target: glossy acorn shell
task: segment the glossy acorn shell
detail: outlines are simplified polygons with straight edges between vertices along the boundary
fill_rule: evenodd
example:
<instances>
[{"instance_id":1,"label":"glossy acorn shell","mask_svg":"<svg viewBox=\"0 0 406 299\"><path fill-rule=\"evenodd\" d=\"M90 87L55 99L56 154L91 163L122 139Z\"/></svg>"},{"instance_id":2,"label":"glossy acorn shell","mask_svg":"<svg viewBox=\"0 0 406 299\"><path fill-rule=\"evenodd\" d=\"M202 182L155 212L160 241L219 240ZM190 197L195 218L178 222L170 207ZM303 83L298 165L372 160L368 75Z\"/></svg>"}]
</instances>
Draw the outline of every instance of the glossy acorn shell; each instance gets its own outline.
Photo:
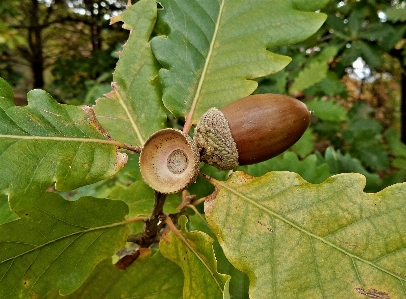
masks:
<instances>
[{"instance_id":1,"label":"glossy acorn shell","mask_svg":"<svg viewBox=\"0 0 406 299\"><path fill-rule=\"evenodd\" d=\"M239 165L248 165L264 161L276 156L289 148L297 141L298 141L309 125L310 119L310 113L304 103L298 100L288 96L276 94L258 94L242 98L232 103L221 109L228 122L234 141L237 145Z\"/></svg>"}]
</instances>

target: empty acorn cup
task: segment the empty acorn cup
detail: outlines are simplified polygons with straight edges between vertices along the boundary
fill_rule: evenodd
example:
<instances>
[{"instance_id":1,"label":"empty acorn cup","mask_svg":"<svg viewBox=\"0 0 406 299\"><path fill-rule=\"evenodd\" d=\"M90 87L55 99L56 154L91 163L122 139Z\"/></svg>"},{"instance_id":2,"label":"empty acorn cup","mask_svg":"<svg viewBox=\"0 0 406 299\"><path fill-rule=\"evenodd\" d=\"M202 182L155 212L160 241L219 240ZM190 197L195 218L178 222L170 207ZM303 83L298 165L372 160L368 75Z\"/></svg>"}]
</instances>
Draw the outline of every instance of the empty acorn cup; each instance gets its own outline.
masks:
<instances>
[{"instance_id":1,"label":"empty acorn cup","mask_svg":"<svg viewBox=\"0 0 406 299\"><path fill-rule=\"evenodd\" d=\"M168 128L158 131L150 136L144 145L140 155L139 161L141 174L145 182L155 190L161 193L167 194L180 192L190 186L196 180L199 170L199 156L196 145L191 137L185 133L179 130Z\"/></svg>"}]
</instances>

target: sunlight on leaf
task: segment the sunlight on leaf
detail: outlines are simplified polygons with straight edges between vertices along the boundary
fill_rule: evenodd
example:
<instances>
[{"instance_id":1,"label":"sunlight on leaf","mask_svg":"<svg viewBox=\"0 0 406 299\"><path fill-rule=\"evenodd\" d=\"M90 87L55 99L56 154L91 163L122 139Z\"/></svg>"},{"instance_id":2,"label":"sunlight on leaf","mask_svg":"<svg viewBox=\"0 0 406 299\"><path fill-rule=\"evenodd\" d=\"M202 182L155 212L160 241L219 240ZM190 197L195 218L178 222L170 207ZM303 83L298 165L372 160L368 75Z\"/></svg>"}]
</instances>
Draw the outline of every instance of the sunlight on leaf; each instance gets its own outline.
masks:
<instances>
[{"instance_id":1,"label":"sunlight on leaf","mask_svg":"<svg viewBox=\"0 0 406 299\"><path fill-rule=\"evenodd\" d=\"M41 90L34 90L28 93L28 106L22 107L14 106L11 87L0 77L0 162L2 166L0 176L0 192L9 195L10 207L16 211L30 206L40 194L56 182L55 187L60 191L67 191L108 178L117 173L125 164L127 156L117 151L118 147L122 144L108 138L96 120L91 109L59 104L47 93Z\"/></svg>"},{"instance_id":2,"label":"sunlight on leaf","mask_svg":"<svg viewBox=\"0 0 406 299\"><path fill-rule=\"evenodd\" d=\"M253 0L249 1L241 0L234 1L220 0L199 1L195 0L183 0L177 1L163 0L159 2L164 8L158 12L158 27L162 36L152 39L152 48L155 55L164 68L159 73L163 88L163 101L167 108L177 117L184 117L189 114L194 124L203 113L212 107L222 107L253 92L258 85L253 79L274 73L284 68L291 61L289 57L278 55L267 50L274 47L299 42L314 33L322 24L326 18L323 14L298 10L298 6L305 9L302 1L293 1L279 0L273 1ZM310 8L322 7L327 1L315 1Z\"/></svg>"},{"instance_id":3,"label":"sunlight on leaf","mask_svg":"<svg viewBox=\"0 0 406 299\"><path fill-rule=\"evenodd\" d=\"M121 53L113 77L113 91L105 96L109 97L99 99L94 109L99 121L114 139L133 145L143 145L145 141L151 134L165 126L166 114L161 99L161 91L158 79L159 65L152 54L149 42L149 38L155 24L156 16L156 2L152 0L142 0L130 7L121 14L112 18L112 23L120 21L124 22L123 27L130 30L130 36Z\"/></svg>"},{"instance_id":4,"label":"sunlight on leaf","mask_svg":"<svg viewBox=\"0 0 406 299\"><path fill-rule=\"evenodd\" d=\"M31 295L42 296L54 288L59 289L61 294L69 294L76 290L91 273L94 267L105 258L110 257L122 247L125 243L128 232L124 218L128 211L128 207L122 202L88 197L72 202L66 201L58 195L53 193L45 193L37 205L23 211L23 218L6 223L0 226L0 298L30 298Z\"/></svg>"},{"instance_id":5,"label":"sunlight on leaf","mask_svg":"<svg viewBox=\"0 0 406 299\"><path fill-rule=\"evenodd\" d=\"M319 185L309 184L296 174L287 172L272 172L256 179L242 172L237 172L226 182L211 180L219 190L216 198L205 203L206 216L226 255L232 264L250 277L250 298L295 298L299 293L302 298L402 298L406 296L406 210L406 184L394 185L376 194L363 193L365 178L359 174L343 174L334 176Z\"/></svg>"},{"instance_id":6,"label":"sunlight on leaf","mask_svg":"<svg viewBox=\"0 0 406 299\"><path fill-rule=\"evenodd\" d=\"M172 232L165 235L160 243L160 250L165 257L174 262L181 267L184 275L184 281L183 298L193 298L197 299L216 298L223 298L223 294L229 297L225 288L229 285L230 276L217 273L217 265L212 246L213 240L209 236L202 232L197 231L191 232L186 231L185 227L187 220L185 216L179 217L179 223L181 227L180 236Z\"/></svg>"},{"instance_id":7,"label":"sunlight on leaf","mask_svg":"<svg viewBox=\"0 0 406 299\"><path fill-rule=\"evenodd\" d=\"M7 222L17 219L18 219L18 216L10 210L9 205L7 200L7 196L3 196L0 196L0 225Z\"/></svg>"}]
</instances>

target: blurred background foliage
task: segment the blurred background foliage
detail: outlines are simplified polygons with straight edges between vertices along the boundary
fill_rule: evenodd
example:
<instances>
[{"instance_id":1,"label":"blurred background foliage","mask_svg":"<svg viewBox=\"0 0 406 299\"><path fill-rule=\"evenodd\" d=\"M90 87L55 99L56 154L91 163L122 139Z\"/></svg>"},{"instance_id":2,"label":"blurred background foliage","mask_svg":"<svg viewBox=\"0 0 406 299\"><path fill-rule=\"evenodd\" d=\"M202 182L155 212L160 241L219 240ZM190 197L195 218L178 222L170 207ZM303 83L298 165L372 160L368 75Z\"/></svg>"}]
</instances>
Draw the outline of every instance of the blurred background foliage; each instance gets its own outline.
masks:
<instances>
[{"instance_id":1,"label":"blurred background foliage","mask_svg":"<svg viewBox=\"0 0 406 299\"><path fill-rule=\"evenodd\" d=\"M305 102L314 113L310 127L301 140L288 151L268 161L254 165L240 167L252 175L261 175L271 170L288 170L297 172L310 182L319 183L331 175L346 172L358 172L367 176L366 191L374 192L394 183L406 181L406 1L396 0L333 0L321 11L329 16L319 32L302 43L270 50L292 57L292 62L283 70L275 74L259 79L257 93L279 93L291 95ZM92 105L98 97L110 90L111 74L115 66L117 55L128 36L128 32L120 28L121 24L109 25L109 19L125 9L128 0L1 0L0 5L0 75L14 86L17 104L24 104L26 92L34 88L44 88L62 103ZM170 125L179 126L176 120L168 115ZM227 175L217 174L218 178Z\"/></svg>"},{"instance_id":2,"label":"blurred background foliage","mask_svg":"<svg viewBox=\"0 0 406 299\"><path fill-rule=\"evenodd\" d=\"M346 172L359 172L367 177L366 191L373 192L378 191L389 185L406 180L406 47L406 1L364 0L355 0L341 1L331 0L327 6L321 11L329 17L318 33L302 43L276 49L280 53L294 58L287 68L277 74L260 79L257 94L270 92L289 94L304 101L313 113L310 129L291 150L269 161L243 168L253 175L261 175L270 170L289 170L297 172L310 182L317 183L334 174Z\"/></svg>"},{"instance_id":3,"label":"blurred background foliage","mask_svg":"<svg viewBox=\"0 0 406 299\"><path fill-rule=\"evenodd\" d=\"M0 23L0 75L13 85L18 98L23 102L26 92L34 88L46 89L60 102L75 104L81 104L89 91L97 84L111 82L111 74L117 59L116 52L127 39L128 33L121 29L119 25L109 25L110 18L124 10L127 4L127 0L2 0L0 4L0 12L2 16Z\"/></svg>"}]
</instances>

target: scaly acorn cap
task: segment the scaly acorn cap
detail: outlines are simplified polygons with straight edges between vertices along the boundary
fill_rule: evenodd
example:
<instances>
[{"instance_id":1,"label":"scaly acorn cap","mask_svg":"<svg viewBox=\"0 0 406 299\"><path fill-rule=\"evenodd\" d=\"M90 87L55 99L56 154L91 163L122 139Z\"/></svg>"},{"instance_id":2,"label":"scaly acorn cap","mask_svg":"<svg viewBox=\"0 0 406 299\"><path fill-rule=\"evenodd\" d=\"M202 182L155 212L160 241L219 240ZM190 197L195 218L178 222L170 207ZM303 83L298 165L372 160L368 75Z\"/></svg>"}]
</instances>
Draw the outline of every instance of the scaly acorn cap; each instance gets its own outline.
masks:
<instances>
[{"instance_id":1,"label":"scaly acorn cap","mask_svg":"<svg viewBox=\"0 0 406 299\"><path fill-rule=\"evenodd\" d=\"M288 96L276 94L257 94L240 99L219 110L215 108L211 108L202 116L197 125L194 138L200 154L201 160L223 170L232 169L240 165L248 165L264 161L276 156L291 147L302 135L308 127L310 120L310 113L303 102Z\"/></svg>"},{"instance_id":2,"label":"scaly acorn cap","mask_svg":"<svg viewBox=\"0 0 406 299\"><path fill-rule=\"evenodd\" d=\"M168 128L156 132L148 138L141 151L139 162L141 174L146 183L155 190L161 193L167 194L180 192L188 187L195 182L200 168L199 154L196 146L192 138L184 132L174 129Z\"/></svg>"},{"instance_id":3,"label":"scaly acorn cap","mask_svg":"<svg viewBox=\"0 0 406 299\"><path fill-rule=\"evenodd\" d=\"M194 132L194 140L197 146L198 151L200 154L200 159L208 164L212 165L219 169L224 170L232 169L238 166L238 153L237 146L234 140L227 120L222 112L216 108L211 108L201 116Z\"/></svg>"}]
</instances>

